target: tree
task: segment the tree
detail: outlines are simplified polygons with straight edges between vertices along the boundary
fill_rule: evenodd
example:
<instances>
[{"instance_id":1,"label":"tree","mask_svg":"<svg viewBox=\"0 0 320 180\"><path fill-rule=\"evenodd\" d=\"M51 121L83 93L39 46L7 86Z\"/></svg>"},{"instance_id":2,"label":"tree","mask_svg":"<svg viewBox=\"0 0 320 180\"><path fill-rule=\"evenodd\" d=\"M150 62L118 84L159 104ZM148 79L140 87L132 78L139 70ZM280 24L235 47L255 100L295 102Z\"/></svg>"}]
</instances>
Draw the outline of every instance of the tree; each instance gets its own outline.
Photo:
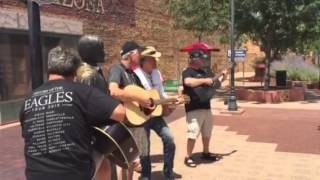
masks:
<instances>
[{"instance_id":1,"label":"tree","mask_svg":"<svg viewBox=\"0 0 320 180\"><path fill-rule=\"evenodd\" d=\"M280 54L289 50L300 52L306 51L309 47L314 47L315 42L320 35L320 0L235 0L236 4L236 14L235 19L236 35L236 39L240 40L243 35L254 41L261 46L261 50L265 52L266 58L265 89L268 89L270 84L270 63ZM229 1L225 0L220 1L216 0L168 0L169 13L174 17L176 27L186 29L194 32L199 36L217 31L223 32L227 36L226 30L229 25Z\"/></svg>"},{"instance_id":2,"label":"tree","mask_svg":"<svg viewBox=\"0 0 320 180\"><path fill-rule=\"evenodd\" d=\"M227 18L228 14L228 0L217 1L219 0L197 0L199 1L191 0L168 0L167 2L169 13L174 19L175 24L174 24L176 28L182 28L194 32L195 36L200 40L203 35L207 35L219 31L223 31L226 29L228 22Z\"/></svg>"},{"instance_id":3,"label":"tree","mask_svg":"<svg viewBox=\"0 0 320 180\"><path fill-rule=\"evenodd\" d=\"M236 25L237 33L241 35L245 34L251 39L260 44L261 48L265 53L266 57L265 89L268 89L270 84L270 63L280 54L289 50L304 52L306 44L309 44L320 35L318 29L319 26L320 0L310 0L306 1L302 0L268 0L264 1L256 0L243 0L241 1L236 1Z\"/></svg>"}]
</instances>

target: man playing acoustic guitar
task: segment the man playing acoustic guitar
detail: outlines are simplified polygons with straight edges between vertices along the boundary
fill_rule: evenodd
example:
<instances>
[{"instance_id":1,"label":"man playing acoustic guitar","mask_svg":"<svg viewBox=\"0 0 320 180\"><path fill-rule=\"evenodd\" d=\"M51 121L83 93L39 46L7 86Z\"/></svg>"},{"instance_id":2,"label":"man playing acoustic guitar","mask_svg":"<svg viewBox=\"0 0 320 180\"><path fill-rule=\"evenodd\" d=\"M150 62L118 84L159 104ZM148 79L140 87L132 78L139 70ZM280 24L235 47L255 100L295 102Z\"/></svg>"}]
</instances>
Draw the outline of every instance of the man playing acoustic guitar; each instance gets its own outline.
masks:
<instances>
[{"instance_id":1,"label":"man playing acoustic guitar","mask_svg":"<svg viewBox=\"0 0 320 180\"><path fill-rule=\"evenodd\" d=\"M120 54L121 56L120 63L112 65L109 70L108 75L108 82L110 94L113 97L123 102L127 102L136 101L142 106L149 109L152 105L152 100L147 96L143 96L140 94L133 93L129 91L125 91L124 88L129 85L136 85L142 87L141 83L139 79L133 71L134 66L139 66L140 60L140 50L142 49L136 42L132 41L127 41L122 47ZM138 145L140 152L144 148L145 144L145 135L143 127L136 127L130 129L132 130ZM130 169L129 167L129 171L127 175L127 179L130 180L132 179L134 166L137 166L139 163L138 159Z\"/></svg>"},{"instance_id":2,"label":"man playing acoustic guitar","mask_svg":"<svg viewBox=\"0 0 320 180\"><path fill-rule=\"evenodd\" d=\"M163 173L166 180L174 179L174 174L173 170L175 150L175 145L173 136L170 130L162 116L154 117L147 121L144 125L145 130L147 135L147 147L146 152L142 152L140 159L142 170L141 180L151 180L151 171L150 148L150 130L153 129L162 140L164 148L163 150L164 156L164 162ZM160 94L160 97L163 98L167 97L166 93L164 92L162 84L161 75L157 68L157 62L162 54L155 49L155 48L151 46L147 46L141 54L142 57L140 61L140 68L135 69L134 73L135 72L139 78L143 85L146 90L157 89Z\"/></svg>"},{"instance_id":3,"label":"man playing acoustic guitar","mask_svg":"<svg viewBox=\"0 0 320 180\"><path fill-rule=\"evenodd\" d=\"M202 137L203 149L202 157L207 160L217 160L217 157L209 151L209 144L212 132L213 124L210 101L212 97L207 91L211 91L211 89L218 88L222 83L216 78L210 78L208 74L202 69L204 65L207 55L201 50L194 49L190 54L190 58L189 67L184 70L182 74L183 92L189 96L191 100L190 103L185 105L187 124L187 154L184 162L186 166L192 167L196 167L196 164L191 156L194 148L195 141L201 132ZM226 78L226 69L221 75L223 76L222 81Z\"/></svg>"}]
</instances>

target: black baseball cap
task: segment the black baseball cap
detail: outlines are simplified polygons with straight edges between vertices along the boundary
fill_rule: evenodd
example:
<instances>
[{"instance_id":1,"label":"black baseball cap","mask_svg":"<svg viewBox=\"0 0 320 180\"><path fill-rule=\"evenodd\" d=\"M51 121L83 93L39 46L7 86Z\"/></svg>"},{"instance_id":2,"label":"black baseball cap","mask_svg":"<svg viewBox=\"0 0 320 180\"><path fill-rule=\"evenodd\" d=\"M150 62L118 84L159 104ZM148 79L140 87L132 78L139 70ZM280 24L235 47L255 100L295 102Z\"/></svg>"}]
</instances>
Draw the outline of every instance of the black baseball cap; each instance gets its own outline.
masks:
<instances>
[{"instance_id":1,"label":"black baseball cap","mask_svg":"<svg viewBox=\"0 0 320 180\"><path fill-rule=\"evenodd\" d=\"M140 50L144 48L140 46L134 41L128 41L124 43L121 50L120 55L122 56L126 54L131 51L135 50L136 49L140 51Z\"/></svg>"}]
</instances>

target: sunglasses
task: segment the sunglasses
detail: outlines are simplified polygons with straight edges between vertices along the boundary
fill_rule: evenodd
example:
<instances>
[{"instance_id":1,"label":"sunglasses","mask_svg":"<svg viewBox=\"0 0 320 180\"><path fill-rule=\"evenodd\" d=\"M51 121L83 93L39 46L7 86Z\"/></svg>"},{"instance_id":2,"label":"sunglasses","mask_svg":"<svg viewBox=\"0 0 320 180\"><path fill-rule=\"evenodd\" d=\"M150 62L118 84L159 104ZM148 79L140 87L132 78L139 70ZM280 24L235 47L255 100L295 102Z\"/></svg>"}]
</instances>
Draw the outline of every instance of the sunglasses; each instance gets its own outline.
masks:
<instances>
[{"instance_id":1,"label":"sunglasses","mask_svg":"<svg viewBox=\"0 0 320 180\"><path fill-rule=\"evenodd\" d=\"M197 58L204 59L208 59L209 57L209 55L204 53L197 52L192 54L191 53L190 58L193 59Z\"/></svg>"}]
</instances>

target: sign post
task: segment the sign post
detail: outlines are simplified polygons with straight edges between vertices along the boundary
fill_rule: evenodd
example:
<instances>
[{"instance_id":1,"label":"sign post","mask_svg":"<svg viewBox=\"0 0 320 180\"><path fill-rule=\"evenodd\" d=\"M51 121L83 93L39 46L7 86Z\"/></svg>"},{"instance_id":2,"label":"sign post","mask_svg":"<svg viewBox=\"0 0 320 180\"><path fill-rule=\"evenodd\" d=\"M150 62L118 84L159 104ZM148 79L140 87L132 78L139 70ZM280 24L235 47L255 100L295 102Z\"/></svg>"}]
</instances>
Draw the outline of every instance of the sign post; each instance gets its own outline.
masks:
<instances>
[{"instance_id":1,"label":"sign post","mask_svg":"<svg viewBox=\"0 0 320 180\"><path fill-rule=\"evenodd\" d=\"M54 2L56 2L56 0L27 0L28 17L29 47L30 56L31 64L32 87L32 89L34 89L40 86L43 82L43 65L41 49L41 31L40 12L40 8L39 6L46 4L50 4Z\"/></svg>"},{"instance_id":2,"label":"sign post","mask_svg":"<svg viewBox=\"0 0 320 180\"><path fill-rule=\"evenodd\" d=\"M35 1L31 0L27 0L28 13L29 41L29 48L31 64L32 87L32 89L34 89L40 86L43 82L43 65L42 61L41 44L41 38L40 15L39 4Z\"/></svg>"},{"instance_id":3,"label":"sign post","mask_svg":"<svg viewBox=\"0 0 320 180\"><path fill-rule=\"evenodd\" d=\"M318 65L319 71L318 84L318 89L320 89L320 48L318 51Z\"/></svg>"},{"instance_id":4,"label":"sign post","mask_svg":"<svg viewBox=\"0 0 320 180\"><path fill-rule=\"evenodd\" d=\"M232 66L230 76L230 88L228 102L228 111L236 111L238 110L237 101L236 103L235 86L234 82L235 80L235 72L234 68L235 58L235 48L234 29L235 11L235 7L234 0L230 0L230 12L231 16L230 33L230 46L231 52L230 50L231 58L231 62Z\"/></svg>"},{"instance_id":5,"label":"sign post","mask_svg":"<svg viewBox=\"0 0 320 180\"><path fill-rule=\"evenodd\" d=\"M235 54L234 57L234 61L235 63L239 63L242 62L243 78L242 83L243 81L243 86L244 84L245 73L244 75L245 68L245 64L246 50L244 49L236 49L234 50ZM228 56L230 62L231 60L231 50L228 50Z\"/></svg>"}]
</instances>

